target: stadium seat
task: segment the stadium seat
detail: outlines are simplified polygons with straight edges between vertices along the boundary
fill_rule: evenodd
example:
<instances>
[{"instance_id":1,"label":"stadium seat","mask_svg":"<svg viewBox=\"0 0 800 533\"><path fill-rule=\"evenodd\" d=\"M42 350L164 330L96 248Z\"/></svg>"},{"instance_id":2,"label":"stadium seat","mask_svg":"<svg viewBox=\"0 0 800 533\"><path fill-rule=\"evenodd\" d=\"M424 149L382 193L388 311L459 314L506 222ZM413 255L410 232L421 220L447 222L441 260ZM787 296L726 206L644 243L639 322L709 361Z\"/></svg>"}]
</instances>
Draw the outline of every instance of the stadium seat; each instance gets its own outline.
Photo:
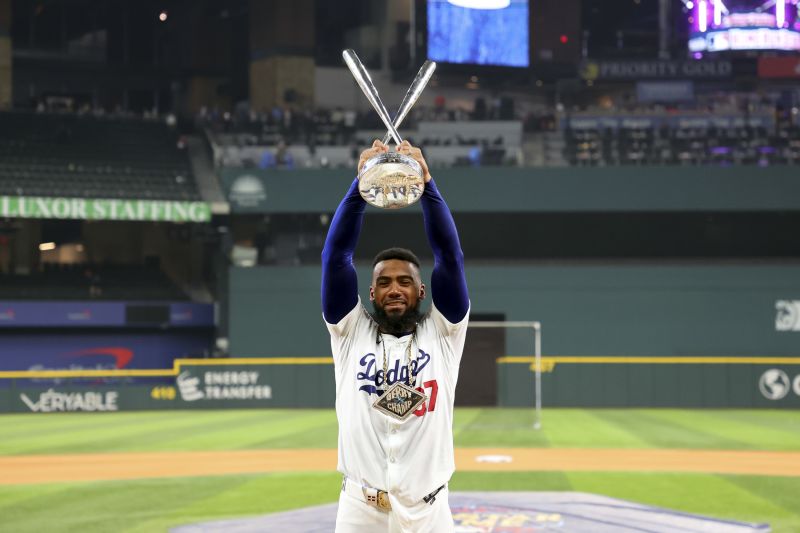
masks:
<instances>
[{"instance_id":1,"label":"stadium seat","mask_svg":"<svg viewBox=\"0 0 800 533\"><path fill-rule=\"evenodd\" d=\"M178 200L200 200L186 153L177 147L177 136L164 122L139 119L84 116L71 114L16 112L0 113L0 189L2 193L19 195Z\"/></svg>"}]
</instances>

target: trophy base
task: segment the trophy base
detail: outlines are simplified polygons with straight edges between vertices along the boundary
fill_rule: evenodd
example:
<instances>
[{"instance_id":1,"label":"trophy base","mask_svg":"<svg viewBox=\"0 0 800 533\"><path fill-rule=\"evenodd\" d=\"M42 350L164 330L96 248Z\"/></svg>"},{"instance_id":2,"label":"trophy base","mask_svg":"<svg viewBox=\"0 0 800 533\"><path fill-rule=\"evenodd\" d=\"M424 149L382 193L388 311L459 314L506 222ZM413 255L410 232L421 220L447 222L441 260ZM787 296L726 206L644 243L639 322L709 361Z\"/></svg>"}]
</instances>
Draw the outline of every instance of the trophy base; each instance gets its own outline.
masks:
<instances>
[{"instance_id":1,"label":"trophy base","mask_svg":"<svg viewBox=\"0 0 800 533\"><path fill-rule=\"evenodd\" d=\"M416 160L406 155L389 152L373 157L365 163L359 178L359 192L366 202L376 207L386 209L393 209L404 208L417 202L423 194L425 185L421 167Z\"/></svg>"}]
</instances>

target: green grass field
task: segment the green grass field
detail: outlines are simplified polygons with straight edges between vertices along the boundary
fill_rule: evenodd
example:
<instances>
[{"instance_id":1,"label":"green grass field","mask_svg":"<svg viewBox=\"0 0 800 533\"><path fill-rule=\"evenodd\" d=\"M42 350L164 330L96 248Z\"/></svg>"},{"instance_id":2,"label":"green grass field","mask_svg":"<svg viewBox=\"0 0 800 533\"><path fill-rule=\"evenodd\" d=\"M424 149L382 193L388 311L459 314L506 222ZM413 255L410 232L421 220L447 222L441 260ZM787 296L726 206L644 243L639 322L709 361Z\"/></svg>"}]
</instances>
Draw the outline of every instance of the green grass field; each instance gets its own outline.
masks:
<instances>
[{"instance_id":1,"label":"green grass field","mask_svg":"<svg viewBox=\"0 0 800 533\"><path fill-rule=\"evenodd\" d=\"M113 532L164 531L179 524L272 512L337 501L340 478L335 472L249 475L26 485L0 485L0 532L52 531ZM195 412L141 412L102 414L0 415L0 455L17 455L136 451L223 450L336 447L336 417L332 410L234 410ZM459 447L496 447L665 448L800 451L800 412L756 410L611 410L549 409L543 413L543 430L533 431L531 409L456 409L455 444ZM511 472L503 473L456 472L450 490L584 491L716 517L770 523L776 532L800 532L800 478L670 473Z\"/></svg>"}]
</instances>

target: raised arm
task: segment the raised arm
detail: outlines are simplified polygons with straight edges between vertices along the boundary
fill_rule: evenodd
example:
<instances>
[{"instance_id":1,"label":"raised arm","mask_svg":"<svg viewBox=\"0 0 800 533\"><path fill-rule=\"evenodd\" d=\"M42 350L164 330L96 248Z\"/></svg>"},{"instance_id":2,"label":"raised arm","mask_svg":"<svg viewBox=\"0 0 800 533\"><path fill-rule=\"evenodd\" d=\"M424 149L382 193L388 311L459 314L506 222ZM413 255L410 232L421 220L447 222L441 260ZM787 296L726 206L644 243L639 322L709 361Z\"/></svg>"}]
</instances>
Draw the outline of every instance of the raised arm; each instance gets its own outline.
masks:
<instances>
[{"instance_id":1,"label":"raised arm","mask_svg":"<svg viewBox=\"0 0 800 533\"><path fill-rule=\"evenodd\" d=\"M327 323L336 324L356 306L358 299L357 275L353 262L353 255L362 226L365 203L358 191L358 181L356 178L333 216L322 253L322 270L321 295L323 315Z\"/></svg>"},{"instance_id":2,"label":"raised arm","mask_svg":"<svg viewBox=\"0 0 800 533\"><path fill-rule=\"evenodd\" d=\"M357 275L353 262L353 255L360 233L366 204L358 190L357 178L351 185L347 193L334 214L326 239L322 254L322 270L321 293L323 316L329 324L336 324L354 308L358 301ZM388 147L376 140L372 147L362 152L358 167L359 171L366 161L378 153L388 151Z\"/></svg>"},{"instance_id":3,"label":"raised arm","mask_svg":"<svg viewBox=\"0 0 800 533\"><path fill-rule=\"evenodd\" d=\"M431 276L431 292L433 301L437 308L450 323L459 323L465 316L469 307L468 291L464 271L464 256L453 217L447 205L432 179L426 185L425 191L420 201L422 205L425 230L434 255L434 266Z\"/></svg>"},{"instance_id":4,"label":"raised arm","mask_svg":"<svg viewBox=\"0 0 800 533\"><path fill-rule=\"evenodd\" d=\"M433 301L437 308L450 323L458 323L465 317L469 307L468 293L464 271L464 257L454 220L448 207L431 177L420 150L404 141L398 148L398 152L407 154L415 158L421 165L425 174L426 186L421 201L425 230L434 255L434 266L431 277L431 292Z\"/></svg>"}]
</instances>

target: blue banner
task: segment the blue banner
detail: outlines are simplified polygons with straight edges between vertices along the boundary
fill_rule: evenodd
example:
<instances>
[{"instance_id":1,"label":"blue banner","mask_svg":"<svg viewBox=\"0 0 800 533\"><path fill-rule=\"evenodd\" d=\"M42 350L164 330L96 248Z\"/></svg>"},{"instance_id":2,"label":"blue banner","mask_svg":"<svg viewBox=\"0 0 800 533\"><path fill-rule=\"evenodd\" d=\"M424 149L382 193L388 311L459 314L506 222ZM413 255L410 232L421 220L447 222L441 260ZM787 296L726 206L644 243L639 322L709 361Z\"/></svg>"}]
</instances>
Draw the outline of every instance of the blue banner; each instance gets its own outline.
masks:
<instances>
[{"instance_id":1,"label":"blue banner","mask_svg":"<svg viewBox=\"0 0 800 533\"><path fill-rule=\"evenodd\" d=\"M213 332L202 330L178 332L146 332L136 333L102 332L96 333L70 332L48 333L44 332L5 331L0 342L0 370L12 371L21 370L101 370L124 369L159 369L172 368L174 359L206 357L212 345Z\"/></svg>"},{"instance_id":2,"label":"blue banner","mask_svg":"<svg viewBox=\"0 0 800 533\"><path fill-rule=\"evenodd\" d=\"M0 301L0 328L33 327L141 327L143 324L129 324L126 319L126 310L128 306L169 306L169 321L165 325L173 327L196 327L201 326L210 327L215 325L214 305L205 303L179 302L172 303L158 302L125 302L47 301Z\"/></svg>"},{"instance_id":3,"label":"blue banner","mask_svg":"<svg viewBox=\"0 0 800 533\"><path fill-rule=\"evenodd\" d=\"M35 302L1 301L0 306L0 327L16 327L39 326L64 327L99 326L120 326L124 324L125 314L125 307L119 303L69 302Z\"/></svg>"},{"instance_id":4,"label":"blue banner","mask_svg":"<svg viewBox=\"0 0 800 533\"><path fill-rule=\"evenodd\" d=\"M193 303L174 303L170 304L170 325L174 327L189 326L212 326L216 324L215 315L215 308L214 304Z\"/></svg>"}]
</instances>

